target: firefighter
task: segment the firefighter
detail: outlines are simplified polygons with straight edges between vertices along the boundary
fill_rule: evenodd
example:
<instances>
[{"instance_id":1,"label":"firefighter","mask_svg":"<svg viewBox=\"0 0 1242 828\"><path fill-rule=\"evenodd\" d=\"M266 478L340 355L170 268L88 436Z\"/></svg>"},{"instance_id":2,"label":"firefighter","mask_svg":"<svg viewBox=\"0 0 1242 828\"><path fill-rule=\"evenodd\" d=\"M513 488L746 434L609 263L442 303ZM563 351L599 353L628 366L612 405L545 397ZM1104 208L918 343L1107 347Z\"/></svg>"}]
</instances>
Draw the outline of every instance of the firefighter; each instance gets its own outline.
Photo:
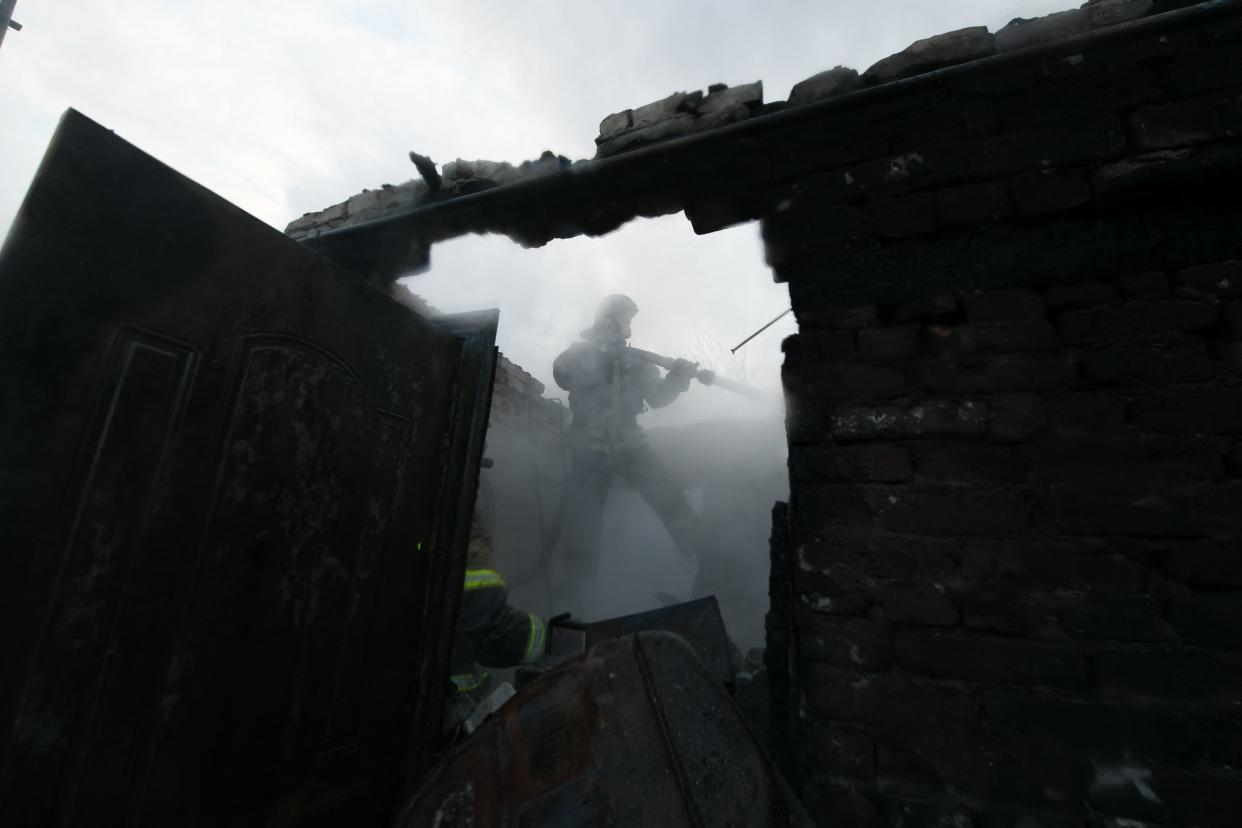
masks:
<instances>
[{"instance_id":1,"label":"firefighter","mask_svg":"<svg viewBox=\"0 0 1242 828\"><path fill-rule=\"evenodd\" d=\"M508 600L509 594L504 578L496 568L491 544L476 518L472 523L453 660L452 680L459 695L476 700L489 683L489 674L476 667L506 668L535 663L542 657L546 648L546 623L540 616L511 607Z\"/></svg>"},{"instance_id":2,"label":"firefighter","mask_svg":"<svg viewBox=\"0 0 1242 828\"><path fill-rule=\"evenodd\" d=\"M699 532L698 520L681 487L674 481L637 422L637 416L649 407L666 407L688 388L697 371L697 364L679 359L663 378L659 368L628 351L627 343L638 307L629 297L616 293L602 300L592 326L581 333L583 341L575 343L555 359L553 370L555 382L568 393L572 419L567 435L571 457L562 504L564 524L563 533L569 574L584 578L594 575L598 566L598 554L604 506L614 475L623 477L638 491L662 521L680 552L687 556L695 555Z\"/></svg>"}]
</instances>

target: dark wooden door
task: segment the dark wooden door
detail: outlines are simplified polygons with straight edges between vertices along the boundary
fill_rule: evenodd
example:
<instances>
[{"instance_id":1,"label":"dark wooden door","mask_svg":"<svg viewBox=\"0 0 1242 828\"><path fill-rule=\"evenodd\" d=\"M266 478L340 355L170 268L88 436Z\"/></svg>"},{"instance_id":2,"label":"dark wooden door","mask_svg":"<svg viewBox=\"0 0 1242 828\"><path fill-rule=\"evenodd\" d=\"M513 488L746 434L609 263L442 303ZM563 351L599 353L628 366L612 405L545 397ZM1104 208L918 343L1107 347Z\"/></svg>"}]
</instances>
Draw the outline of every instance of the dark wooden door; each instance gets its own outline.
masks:
<instances>
[{"instance_id":1,"label":"dark wooden door","mask_svg":"<svg viewBox=\"0 0 1242 828\"><path fill-rule=\"evenodd\" d=\"M383 825L390 820L402 793L425 766L438 722L459 572L493 366L494 314L443 329L166 167L73 110L63 119L0 255L0 748L0 825Z\"/></svg>"}]
</instances>

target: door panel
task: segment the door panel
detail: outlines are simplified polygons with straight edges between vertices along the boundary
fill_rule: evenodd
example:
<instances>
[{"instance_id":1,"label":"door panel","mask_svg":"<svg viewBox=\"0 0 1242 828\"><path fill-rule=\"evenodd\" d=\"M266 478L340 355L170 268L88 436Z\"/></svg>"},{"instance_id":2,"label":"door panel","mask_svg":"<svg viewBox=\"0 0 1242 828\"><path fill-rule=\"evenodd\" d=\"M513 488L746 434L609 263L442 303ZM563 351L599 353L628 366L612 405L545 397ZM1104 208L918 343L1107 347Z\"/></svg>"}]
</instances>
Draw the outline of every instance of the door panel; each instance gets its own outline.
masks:
<instances>
[{"instance_id":1,"label":"door panel","mask_svg":"<svg viewBox=\"0 0 1242 828\"><path fill-rule=\"evenodd\" d=\"M64 117L0 257L0 529L5 535L0 567L0 823L7 825L386 823L401 789L424 768L438 719L448 662L438 643L450 637L456 598L444 585L462 566L466 512L448 507L472 493L484 421L470 407L485 403L492 362L469 357L471 338L419 317L373 288L189 181L72 110ZM491 348L494 314L472 331Z\"/></svg>"}]
</instances>

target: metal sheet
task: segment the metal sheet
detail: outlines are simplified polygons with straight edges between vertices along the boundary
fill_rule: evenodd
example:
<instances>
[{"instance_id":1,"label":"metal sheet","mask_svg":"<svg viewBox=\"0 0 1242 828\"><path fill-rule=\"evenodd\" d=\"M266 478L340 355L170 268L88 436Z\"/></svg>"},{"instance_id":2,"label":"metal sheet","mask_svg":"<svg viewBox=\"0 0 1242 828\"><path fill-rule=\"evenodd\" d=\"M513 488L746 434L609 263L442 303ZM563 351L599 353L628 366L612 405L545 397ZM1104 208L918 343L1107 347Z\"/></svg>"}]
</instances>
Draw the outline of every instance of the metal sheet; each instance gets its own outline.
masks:
<instances>
[{"instance_id":1,"label":"metal sheet","mask_svg":"<svg viewBox=\"0 0 1242 828\"><path fill-rule=\"evenodd\" d=\"M664 632L645 632L597 644L588 654L523 689L432 772L397 821L400 827L438 826L750 826L811 825L809 820L744 722L724 687L710 674L692 648L678 636Z\"/></svg>"},{"instance_id":2,"label":"metal sheet","mask_svg":"<svg viewBox=\"0 0 1242 828\"><path fill-rule=\"evenodd\" d=\"M677 634L693 647L714 676L724 684L732 684L734 674L730 652L730 643L717 600L713 595L703 598L635 614L582 625L586 633L586 644L588 648L600 642L644 631L662 630Z\"/></svg>"}]
</instances>

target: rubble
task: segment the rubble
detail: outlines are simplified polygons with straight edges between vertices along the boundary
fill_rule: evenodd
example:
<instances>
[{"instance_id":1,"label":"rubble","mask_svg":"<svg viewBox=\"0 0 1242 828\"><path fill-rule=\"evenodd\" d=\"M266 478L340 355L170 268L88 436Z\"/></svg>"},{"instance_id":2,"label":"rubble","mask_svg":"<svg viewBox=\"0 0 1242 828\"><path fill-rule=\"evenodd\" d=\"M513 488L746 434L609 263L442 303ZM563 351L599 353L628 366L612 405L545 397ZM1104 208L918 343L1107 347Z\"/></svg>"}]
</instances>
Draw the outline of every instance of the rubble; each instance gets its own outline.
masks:
<instances>
[{"instance_id":1,"label":"rubble","mask_svg":"<svg viewBox=\"0 0 1242 828\"><path fill-rule=\"evenodd\" d=\"M891 81L940 68L949 65L986 57L996 52L993 36L983 25L954 31L917 41L903 51L883 59L865 71L862 76L862 81L869 85Z\"/></svg>"},{"instance_id":2,"label":"rubble","mask_svg":"<svg viewBox=\"0 0 1242 828\"><path fill-rule=\"evenodd\" d=\"M763 102L762 81L735 87L719 84L710 87L706 95L701 92L678 92L658 101L607 116L600 124L600 133L596 139L598 159L642 146L711 129L751 117L761 110Z\"/></svg>"}]
</instances>

